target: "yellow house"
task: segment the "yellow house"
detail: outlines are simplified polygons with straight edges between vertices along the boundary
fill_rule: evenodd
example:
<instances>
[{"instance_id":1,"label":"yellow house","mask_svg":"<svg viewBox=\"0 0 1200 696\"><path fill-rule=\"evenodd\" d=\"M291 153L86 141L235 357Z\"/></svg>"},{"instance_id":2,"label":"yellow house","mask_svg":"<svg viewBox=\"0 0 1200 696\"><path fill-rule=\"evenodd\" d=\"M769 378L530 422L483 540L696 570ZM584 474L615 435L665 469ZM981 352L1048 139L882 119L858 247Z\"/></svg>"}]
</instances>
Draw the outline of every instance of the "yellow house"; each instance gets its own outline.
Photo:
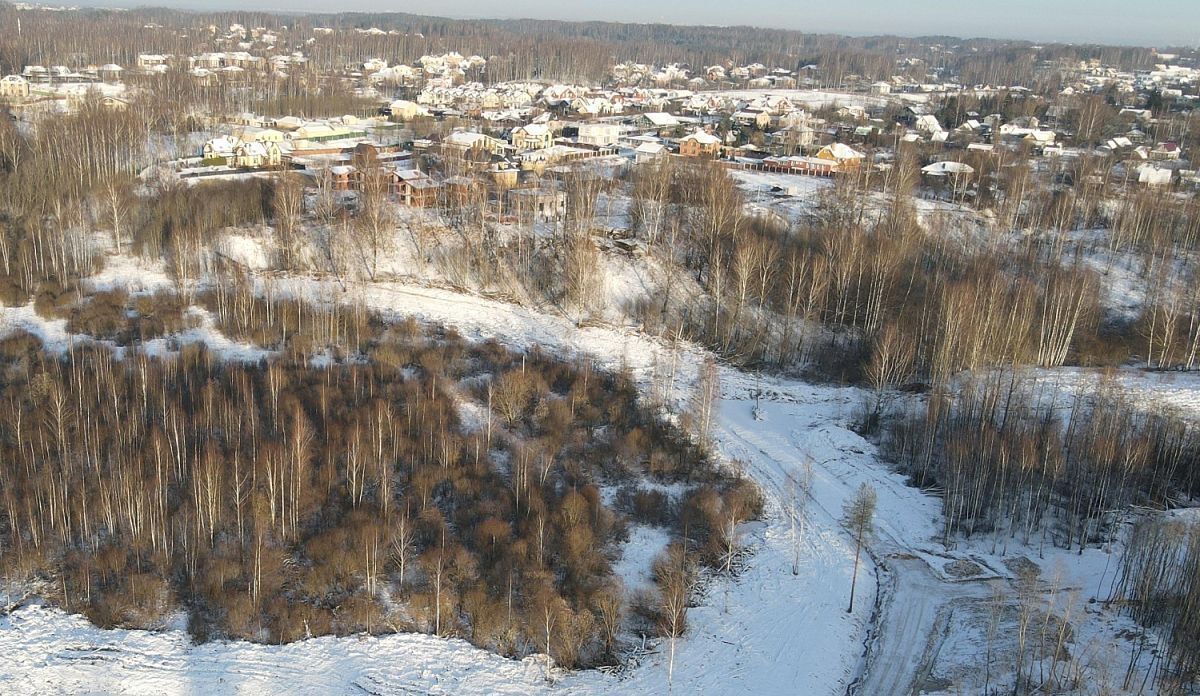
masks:
<instances>
[{"instance_id":1,"label":"yellow house","mask_svg":"<svg viewBox=\"0 0 1200 696\"><path fill-rule=\"evenodd\" d=\"M538 123L518 127L512 131L512 145L519 150L533 150L549 148L553 143L553 133L547 125Z\"/></svg>"},{"instance_id":2,"label":"yellow house","mask_svg":"<svg viewBox=\"0 0 1200 696\"><path fill-rule=\"evenodd\" d=\"M500 96L496 92L488 91L480 95L479 102L480 108L489 110L493 109L497 109L503 106Z\"/></svg>"},{"instance_id":3,"label":"yellow house","mask_svg":"<svg viewBox=\"0 0 1200 696\"><path fill-rule=\"evenodd\" d=\"M310 123L293 130L292 139L297 140L308 140L316 142L322 142L331 140L346 139L365 136L365 132L342 125L328 125L321 123Z\"/></svg>"},{"instance_id":4,"label":"yellow house","mask_svg":"<svg viewBox=\"0 0 1200 696\"><path fill-rule=\"evenodd\" d=\"M854 169L859 167L865 155L844 144L838 143L833 143L822 148L817 154L817 158L824 160L835 162L840 169Z\"/></svg>"},{"instance_id":5,"label":"yellow house","mask_svg":"<svg viewBox=\"0 0 1200 696\"><path fill-rule=\"evenodd\" d=\"M399 121L408 121L423 115L427 115L427 111L420 105L408 100L397 100L390 103L389 108L391 119Z\"/></svg>"},{"instance_id":6,"label":"yellow house","mask_svg":"<svg viewBox=\"0 0 1200 696\"><path fill-rule=\"evenodd\" d=\"M8 99L12 100L25 99L30 96L30 87L28 81L18 75L8 75L0 79L0 99Z\"/></svg>"},{"instance_id":7,"label":"yellow house","mask_svg":"<svg viewBox=\"0 0 1200 696\"><path fill-rule=\"evenodd\" d=\"M507 190L517 186L519 179L519 170L506 162L501 162L495 164L489 168L489 173L496 187L503 190Z\"/></svg>"},{"instance_id":8,"label":"yellow house","mask_svg":"<svg viewBox=\"0 0 1200 696\"><path fill-rule=\"evenodd\" d=\"M493 155L501 155L508 146L501 140L479 133L464 131L457 131L445 137L442 142L444 146L464 153L470 151L483 151Z\"/></svg>"},{"instance_id":9,"label":"yellow house","mask_svg":"<svg viewBox=\"0 0 1200 696\"><path fill-rule=\"evenodd\" d=\"M246 168L255 169L267 167L276 167L281 164L282 156L280 149L276 143L248 142L243 142L235 149L233 166L237 168Z\"/></svg>"}]
</instances>

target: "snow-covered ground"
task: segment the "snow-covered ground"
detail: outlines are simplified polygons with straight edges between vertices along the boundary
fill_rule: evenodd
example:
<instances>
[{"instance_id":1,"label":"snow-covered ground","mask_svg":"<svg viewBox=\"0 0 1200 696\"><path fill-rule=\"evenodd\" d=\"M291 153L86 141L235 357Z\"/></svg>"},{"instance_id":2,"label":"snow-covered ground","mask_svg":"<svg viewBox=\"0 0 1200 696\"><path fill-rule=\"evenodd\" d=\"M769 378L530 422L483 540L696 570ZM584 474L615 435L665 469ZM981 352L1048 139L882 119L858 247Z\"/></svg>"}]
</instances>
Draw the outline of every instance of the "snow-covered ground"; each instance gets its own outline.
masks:
<instances>
[{"instance_id":1,"label":"snow-covered ground","mask_svg":"<svg viewBox=\"0 0 1200 696\"><path fill-rule=\"evenodd\" d=\"M689 631L676 656L674 686L681 693L732 694L841 693L856 674L863 636L875 599L871 563L864 554L855 614L845 613L854 548L836 522L840 501L870 470L862 470L856 435L829 424L827 416L846 412L845 394L793 383L781 385L778 404L765 404L766 421L754 420L749 378L726 371L718 437L722 452L743 462L747 473L763 483L768 506L763 521L745 525L741 540L753 550L734 581L716 580L689 615ZM20 608L0 621L0 691L7 693L81 692L108 693L190 693L207 690L243 693L545 693L663 693L666 689L665 646L651 642L648 652L635 654L637 665L616 675L595 671L566 674L552 672L553 684L546 679L545 665L536 659L510 662L462 642L412 635L360 638L319 638L279 647L227 641L194 646L182 629L158 632L103 630L54 609L35 605ZM628 586L647 581L649 559L666 540L664 532L638 527L616 570ZM792 573L793 539L787 511L792 501L788 480L800 477L804 459L814 459L813 504L806 506L797 574ZM817 434L812 448L794 440L812 426Z\"/></svg>"},{"instance_id":2,"label":"snow-covered ground","mask_svg":"<svg viewBox=\"0 0 1200 696\"><path fill-rule=\"evenodd\" d=\"M158 695L189 694L399 694L530 694L551 692L544 664L535 658L513 662L462 642L415 634L401 634L375 638L317 638L277 647L244 642L211 642L195 646L186 631L176 629L159 632L98 629L83 618L40 606L27 606L0 618L0 692L7 694L135 694ZM588 690L572 686L555 693L584 693Z\"/></svg>"},{"instance_id":3,"label":"snow-covered ground","mask_svg":"<svg viewBox=\"0 0 1200 696\"><path fill-rule=\"evenodd\" d=\"M730 174L745 193L748 207L753 213L776 213L790 222L813 215L818 210L818 197L821 191L831 188L833 184L830 179L796 174L785 174L747 170L731 170Z\"/></svg>"},{"instance_id":4,"label":"snow-covered ground","mask_svg":"<svg viewBox=\"0 0 1200 696\"><path fill-rule=\"evenodd\" d=\"M1025 378L1048 394L1057 394L1056 403L1061 404L1064 409L1069 407L1075 394L1093 394L1102 389L1109 389L1115 394L1135 403L1165 407L1184 417L1200 420L1200 374L1192 372L1145 370L1133 368L1110 370L1065 367L1051 370L1031 370Z\"/></svg>"},{"instance_id":5,"label":"snow-covered ground","mask_svg":"<svg viewBox=\"0 0 1200 696\"><path fill-rule=\"evenodd\" d=\"M334 693L363 690L373 693L533 693L551 688L539 661L510 662L463 643L420 636L315 639L280 647L225 642L193 646L182 629L156 633L96 629L81 618L36 605L17 609L0 624L1 691L7 693L78 692L179 693L212 690L252 693ZM858 608L851 616L844 611L854 550L832 514L813 506L798 575L792 575L791 529L779 486L768 487L766 519L745 526L741 540L753 550L736 581L715 580L689 618L689 633L677 652L673 684L683 693L839 693L854 676L873 597L870 563L864 558ZM410 316L455 327L467 337L495 338L520 349L536 344L560 354L590 356L609 370L627 366L644 389L670 371L675 374L674 400L684 400L705 353L691 344L673 344L623 327L582 325L506 303L444 290L394 283L349 283L344 293L335 283L309 278L274 279L274 292L362 302L395 318ZM719 438L723 454L741 459L749 476L777 482L796 470L802 454L784 436L777 442L763 442L750 414L750 378L726 369ZM634 654L635 666L616 675L595 671L556 676L555 693L660 693L666 690L665 649L651 640L647 652ZM4 311L4 324L35 332L62 349L72 340L61 320L47 320L25 307ZM645 575L650 557L637 552L617 568L627 582ZM241 353L217 334L209 337L214 349L239 357ZM831 413L826 394L807 400L816 413ZM663 540L642 531L634 540L660 547ZM129 282L153 287L155 279L134 276ZM121 261L121 269L131 273L135 266ZM110 274L96 284L110 286Z\"/></svg>"},{"instance_id":6,"label":"snow-covered ground","mask_svg":"<svg viewBox=\"0 0 1200 696\"><path fill-rule=\"evenodd\" d=\"M681 693L760 694L886 694L945 688L979 689L977 676L1001 665L990 652L981 666L977 633L994 591L1012 599L1012 558L1032 559L1041 569L1040 597L1056 613L1067 613L1076 629L1071 653L1097 678L1129 652L1117 636L1132 626L1094 603L1115 560L1103 549L1079 555L1046 549L1010 548L1003 558L986 543L962 544L948 552L937 541L940 501L911 487L879 460L874 446L849 429L851 414L864 395L857 389L755 377L724 367L715 438L723 458L759 483L766 501L763 519L744 525L740 540L749 549L734 579L712 578L689 617L689 630L676 655L673 686ZM281 647L222 641L193 646L185 631L106 631L54 609L30 604L0 618L0 693L350 693L663 693L667 691L666 646L653 640L633 652L625 670L560 673L536 658L509 661L461 642L416 635L312 639ZM271 292L362 303L393 318L409 317L450 326L471 339L494 338L519 350L536 345L564 356L586 356L608 369L627 368L647 395L670 374L666 402L676 407L686 399L707 353L695 344L673 342L615 323L579 325L567 318L488 298L400 281L336 283L316 277L272 277ZM843 505L864 482L878 491L877 528L860 568L855 611L846 613L855 548L839 521ZM1118 381L1128 390L1165 395L1181 409L1200 410L1200 379L1123 370ZM652 554L666 541L663 532L637 526L615 569L629 587L645 583ZM116 257L91 282L96 288L122 284L143 292L171 284L163 270ZM654 290L641 265L605 255L607 295L629 299ZM0 326L30 330L60 350L71 342L63 321L45 320L28 307L3 310ZM252 347L229 342L205 316L183 340L203 341L232 359L257 359ZM260 257L253 238L240 237L223 249L253 268ZM1045 377L1079 384L1098 377L1085 371L1053 371ZM952 572L970 562L979 572Z\"/></svg>"}]
</instances>

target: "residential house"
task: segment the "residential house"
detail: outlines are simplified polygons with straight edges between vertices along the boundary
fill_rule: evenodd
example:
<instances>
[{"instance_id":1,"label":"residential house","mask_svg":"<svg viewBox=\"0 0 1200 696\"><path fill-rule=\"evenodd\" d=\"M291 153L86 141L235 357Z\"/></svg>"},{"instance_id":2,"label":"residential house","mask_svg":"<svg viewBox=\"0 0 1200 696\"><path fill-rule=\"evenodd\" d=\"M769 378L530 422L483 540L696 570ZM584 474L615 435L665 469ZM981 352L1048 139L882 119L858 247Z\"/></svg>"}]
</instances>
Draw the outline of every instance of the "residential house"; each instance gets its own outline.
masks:
<instances>
[{"instance_id":1,"label":"residential house","mask_svg":"<svg viewBox=\"0 0 1200 696\"><path fill-rule=\"evenodd\" d=\"M536 219L547 220L554 220L561 219L566 214L566 194L557 188L542 187L540 188L522 188L509 190L506 195L509 209L520 218L526 220Z\"/></svg>"},{"instance_id":2,"label":"residential house","mask_svg":"<svg viewBox=\"0 0 1200 696\"><path fill-rule=\"evenodd\" d=\"M21 76L30 83L49 83L51 80L51 74L44 66L38 65L26 65L22 71Z\"/></svg>"},{"instance_id":3,"label":"residential house","mask_svg":"<svg viewBox=\"0 0 1200 696\"><path fill-rule=\"evenodd\" d=\"M160 54L139 54L135 65L141 70L148 72L165 72L169 64L171 56Z\"/></svg>"},{"instance_id":4,"label":"residential house","mask_svg":"<svg viewBox=\"0 0 1200 696\"><path fill-rule=\"evenodd\" d=\"M1144 185L1156 187L1169 186L1172 180L1174 174L1173 170L1163 167L1147 164L1139 166L1136 171L1139 183Z\"/></svg>"},{"instance_id":5,"label":"residential house","mask_svg":"<svg viewBox=\"0 0 1200 696\"><path fill-rule=\"evenodd\" d=\"M266 122L266 126L286 132L294 132L301 128L304 124L303 119L295 116L286 116Z\"/></svg>"},{"instance_id":6,"label":"residential house","mask_svg":"<svg viewBox=\"0 0 1200 696\"><path fill-rule=\"evenodd\" d=\"M536 150L548 148L553 144L554 134L546 124L535 123L518 127L512 131L511 140L514 147L519 150Z\"/></svg>"},{"instance_id":7,"label":"residential house","mask_svg":"<svg viewBox=\"0 0 1200 696\"><path fill-rule=\"evenodd\" d=\"M595 122L591 123L581 123L578 127L578 143L598 147L609 147L615 145L620 138L621 128L617 123Z\"/></svg>"},{"instance_id":8,"label":"residential house","mask_svg":"<svg viewBox=\"0 0 1200 696\"><path fill-rule=\"evenodd\" d=\"M391 175L392 192L397 196L401 203L407 206L425 208L437 206L441 185L424 173L414 169L397 169L392 170Z\"/></svg>"},{"instance_id":9,"label":"residential house","mask_svg":"<svg viewBox=\"0 0 1200 696\"><path fill-rule=\"evenodd\" d=\"M221 136L209 140L202 145L201 156L203 161L207 164L216 164L218 159L220 164L232 165L236 150L240 144L240 140L233 136Z\"/></svg>"},{"instance_id":10,"label":"residential house","mask_svg":"<svg viewBox=\"0 0 1200 696\"><path fill-rule=\"evenodd\" d=\"M286 139L285 134L281 131L269 128L245 127L236 135L242 140L253 142L283 144Z\"/></svg>"},{"instance_id":11,"label":"residential house","mask_svg":"<svg viewBox=\"0 0 1200 696\"><path fill-rule=\"evenodd\" d=\"M203 68L194 68L189 71L189 75L201 86L212 86L216 84L217 80L217 75L213 71Z\"/></svg>"},{"instance_id":12,"label":"residential house","mask_svg":"<svg viewBox=\"0 0 1200 696\"><path fill-rule=\"evenodd\" d=\"M839 170L851 170L859 168L864 159L865 155L842 143L833 143L824 147L817 153L816 158L823 160L834 162Z\"/></svg>"},{"instance_id":13,"label":"residential house","mask_svg":"<svg viewBox=\"0 0 1200 696\"><path fill-rule=\"evenodd\" d=\"M770 126L771 120L771 115L764 111L751 110L747 109L733 113L732 119L736 123L742 126L758 128L760 130L764 130Z\"/></svg>"},{"instance_id":14,"label":"residential house","mask_svg":"<svg viewBox=\"0 0 1200 696\"><path fill-rule=\"evenodd\" d=\"M98 75L102 81L113 83L120 81L123 68L118 65L110 63L102 66L98 69Z\"/></svg>"},{"instance_id":15,"label":"residential house","mask_svg":"<svg viewBox=\"0 0 1200 696\"><path fill-rule=\"evenodd\" d=\"M475 188L478 184L474 178L460 175L447 178L442 182L448 207L452 210L462 209L470 205L479 189Z\"/></svg>"},{"instance_id":16,"label":"residential house","mask_svg":"<svg viewBox=\"0 0 1200 696\"><path fill-rule=\"evenodd\" d=\"M940 178L955 178L969 176L975 172L974 168L964 163L952 161L939 161L922 168L922 174L929 177Z\"/></svg>"},{"instance_id":17,"label":"residential house","mask_svg":"<svg viewBox=\"0 0 1200 696\"><path fill-rule=\"evenodd\" d=\"M607 99L603 97L580 97L573 100L570 104L571 110L585 117L591 117L622 113L624 109L623 101L618 97Z\"/></svg>"},{"instance_id":18,"label":"residential house","mask_svg":"<svg viewBox=\"0 0 1200 696\"><path fill-rule=\"evenodd\" d=\"M929 134L940 133L943 129L936 116L929 114L925 114L917 117L914 126L917 131Z\"/></svg>"},{"instance_id":19,"label":"residential house","mask_svg":"<svg viewBox=\"0 0 1200 696\"><path fill-rule=\"evenodd\" d=\"M360 129L351 128L343 125L331 125L323 123L308 123L294 130L289 137L294 140L304 140L312 142L326 142L334 140L343 140L366 137L366 132ZM282 125L277 122L276 127L283 131Z\"/></svg>"},{"instance_id":20,"label":"residential house","mask_svg":"<svg viewBox=\"0 0 1200 696\"><path fill-rule=\"evenodd\" d=\"M393 121L409 121L421 116L427 116L428 112L425 108L414 102L406 100L397 100L389 103L387 112Z\"/></svg>"},{"instance_id":21,"label":"residential house","mask_svg":"<svg viewBox=\"0 0 1200 696\"><path fill-rule=\"evenodd\" d=\"M802 109L798 109L779 114L778 119L778 126L782 129L809 127L820 124L821 120L812 118L811 115Z\"/></svg>"},{"instance_id":22,"label":"residential house","mask_svg":"<svg viewBox=\"0 0 1200 696\"><path fill-rule=\"evenodd\" d=\"M652 127L661 131L665 129L674 128L680 125L680 121L674 116L668 113L656 112L642 114L641 117Z\"/></svg>"},{"instance_id":23,"label":"residential house","mask_svg":"<svg viewBox=\"0 0 1200 696\"><path fill-rule=\"evenodd\" d=\"M838 170L838 163L834 160L803 156L789 156L787 157L770 157L763 160L763 164L772 169L813 176L833 176Z\"/></svg>"},{"instance_id":24,"label":"residential house","mask_svg":"<svg viewBox=\"0 0 1200 696\"><path fill-rule=\"evenodd\" d=\"M1174 142L1162 142L1157 147L1150 151L1150 159L1157 161L1172 161L1181 159L1181 150L1178 144Z\"/></svg>"},{"instance_id":25,"label":"residential house","mask_svg":"<svg viewBox=\"0 0 1200 696\"><path fill-rule=\"evenodd\" d=\"M24 78L18 75L8 75L0 79L0 99L11 100L27 99L30 95L30 86L28 81Z\"/></svg>"},{"instance_id":26,"label":"residential house","mask_svg":"<svg viewBox=\"0 0 1200 696\"><path fill-rule=\"evenodd\" d=\"M457 131L445 137L442 142L444 147L463 153L474 151L487 153L494 156L501 155L509 148L508 144L496 138L484 134L467 131Z\"/></svg>"},{"instance_id":27,"label":"residential house","mask_svg":"<svg viewBox=\"0 0 1200 696\"><path fill-rule=\"evenodd\" d=\"M784 151L788 154L793 154L815 144L817 139L817 130L807 126L794 126L776 132L769 135L768 142L778 150Z\"/></svg>"},{"instance_id":28,"label":"residential house","mask_svg":"<svg viewBox=\"0 0 1200 696\"><path fill-rule=\"evenodd\" d=\"M328 171L330 176L333 190L344 191L350 190L353 186L356 178L357 171L353 166L345 165L331 166Z\"/></svg>"},{"instance_id":29,"label":"residential house","mask_svg":"<svg viewBox=\"0 0 1200 696\"><path fill-rule=\"evenodd\" d=\"M234 168L251 169L257 169L273 167L279 167L282 162L282 154L278 144L271 142L240 142L234 151L233 164Z\"/></svg>"},{"instance_id":30,"label":"residential house","mask_svg":"<svg viewBox=\"0 0 1200 696\"><path fill-rule=\"evenodd\" d=\"M721 139L704 131L697 131L680 140L680 155L687 157L714 157L719 153L721 145Z\"/></svg>"},{"instance_id":31,"label":"residential house","mask_svg":"<svg viewBox=\"0 0 1200 696\"><path fill-rule=\"evenodd\" d=\"M635 163L640 165L654 162L663 159L667 154L667 148L660 143L645 142L638 146L634 151Z\"/></svg>"},{"instance_id":32,"label":"residential house","mask_svg":"<svg viewBox=\"0 0 1200 696\"><path fill-rule=\"evenodd\" d=\"M502 161L492 164L488 169L488 173L493 183L498 189L505 190L516 187L519 181L519 169L506 161Z\"/></svg>"}]
</instances>

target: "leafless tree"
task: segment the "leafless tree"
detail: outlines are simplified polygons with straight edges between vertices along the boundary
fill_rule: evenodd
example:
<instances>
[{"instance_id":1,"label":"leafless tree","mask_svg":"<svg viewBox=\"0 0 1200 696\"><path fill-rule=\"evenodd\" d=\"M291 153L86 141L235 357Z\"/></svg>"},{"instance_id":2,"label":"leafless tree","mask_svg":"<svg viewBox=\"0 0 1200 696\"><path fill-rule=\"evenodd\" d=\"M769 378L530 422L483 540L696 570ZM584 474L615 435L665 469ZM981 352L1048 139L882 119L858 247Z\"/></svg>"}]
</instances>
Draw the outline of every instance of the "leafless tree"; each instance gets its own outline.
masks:
<instances>
[{"instance_id":1,"label":"leafless tree","mask_svg":"<svg viewBox=\"0 0 1200 696\"><path fill-rule=\"evenodd\" d=\"M854 567L850 597L847 613L852 613L861 549L872 531L877 497L876 491L864 482L852 498L847 501L844 511L844 521L854 538L856 547Z\"/></svg>"}]
</instances>

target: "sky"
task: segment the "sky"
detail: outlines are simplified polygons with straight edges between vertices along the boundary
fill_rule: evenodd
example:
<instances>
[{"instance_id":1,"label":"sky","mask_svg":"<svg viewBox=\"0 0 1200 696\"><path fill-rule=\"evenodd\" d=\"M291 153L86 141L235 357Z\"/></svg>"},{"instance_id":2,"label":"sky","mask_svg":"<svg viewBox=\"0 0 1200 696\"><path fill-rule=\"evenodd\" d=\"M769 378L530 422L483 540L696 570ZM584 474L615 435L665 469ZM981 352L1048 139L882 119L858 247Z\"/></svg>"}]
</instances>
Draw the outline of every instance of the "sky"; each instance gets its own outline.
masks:
<instances>
[{"instance_id":1,"label":"sky","mask_svg":"<svg viewBox=\"0 0 1200 696\"><path fill-rule=\"evenodd\" d=\"M461 18L525 18L722 25L740 24L842 34L949 35L967 38L981 37L1154 46L1200 44L1200 0L660 0L406 0L341 0L335 4L325 0L109 0L111 4L164 6L191 9L255 9L285 11L397 11Z\"/></svg>"}]
</instances>

